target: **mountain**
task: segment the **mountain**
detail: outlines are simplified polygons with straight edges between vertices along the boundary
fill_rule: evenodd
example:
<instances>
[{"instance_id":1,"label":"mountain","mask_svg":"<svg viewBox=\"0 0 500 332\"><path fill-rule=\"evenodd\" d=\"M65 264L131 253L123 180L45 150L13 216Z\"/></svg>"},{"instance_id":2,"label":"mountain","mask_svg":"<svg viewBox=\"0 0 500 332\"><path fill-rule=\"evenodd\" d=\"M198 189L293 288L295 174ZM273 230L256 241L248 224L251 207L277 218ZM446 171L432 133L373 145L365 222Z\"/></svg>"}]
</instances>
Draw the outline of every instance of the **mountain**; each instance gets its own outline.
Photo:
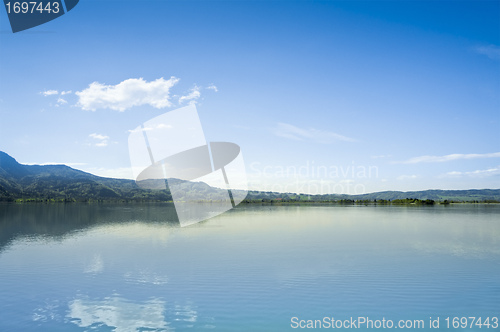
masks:
<instances>
[{"instance_id":1,"label":"mountain","mask_svg":"<svg viewBox=\"0 0 500 332\"><path fill-rule=\"evenodd\" d=\"M424 201L426 200L439 201L468 202L500 202L500 189L472 189L470 190L436 190L414 191L403 192L401 191L388 191L357 195L339 194L311 195L284 193L258 192L254 191L249 193L246 201L276 201L291 202L296 201L305 202L309 201L318 202L343 201L391 201L413 199ZM405 205L406 202L399 202Z\"/></svg>"},{"instance_id":2,"label":"mountain","mask_svg":"<svg viewBox=\"0 0 500 332\"><path fill-rule=\"evenodd\" d=\"M170 190L146 190L139 188L133 180L107 178L97 176L63 165L23 165L7 154L0 151L0 201L13 201L17 199L32 200L78 201L99 200L115 200L120 201L124 200L145 201L172 201ZM185 187L185 191L195 193L200 200L207 199L216 199L220 196L221 190L209 186L201 182L191 182L172 179L170 181L176 181Z\"/></svg>"},{"instance_id":3,"label":"mountain","mask_svg":"<svg viewBox=\"0 0 500 332\"><path fill-rule=\"evenodd\" d=\"M36 165L23 165L19 163L13 158L4 152L0 152L0 199L9 200L20 198L71 200L127 198L141 197L141 191L137 186L134 181L130 180L113 179L100 177L62 165L48 165L44 166ZM163 196L165 197L157 197L167 199L171 197Z\"/></svg>"},{"instance_id":4,"label":"mountain","mask_svg":"<svg viewBox=\"0 0 500 332\"><path fill-rule=\"evenodd\" d=\"M0 151L0 201L13 201L17 199L45 201L87 201L91 200L140 201L172 201L170 190L146 190L139 188L133 180L107 178L97 176L63 165L23 165L7 154ZM247 202L258 201L319 201L360 200L402 200L408 198L441 201L445 200L462 201L500 201L500 189L483 189L479 190L433 190L404 192L398 191L388 191L357 195L339 195L335 194L315 195L251 191L247 197ZM211 187L202 182L193 182L169 179L169 182L175 181L183 186L185 191L195 195L200 200L215 200L220 199L225 190Z\"/></svg>"}]
</instances>

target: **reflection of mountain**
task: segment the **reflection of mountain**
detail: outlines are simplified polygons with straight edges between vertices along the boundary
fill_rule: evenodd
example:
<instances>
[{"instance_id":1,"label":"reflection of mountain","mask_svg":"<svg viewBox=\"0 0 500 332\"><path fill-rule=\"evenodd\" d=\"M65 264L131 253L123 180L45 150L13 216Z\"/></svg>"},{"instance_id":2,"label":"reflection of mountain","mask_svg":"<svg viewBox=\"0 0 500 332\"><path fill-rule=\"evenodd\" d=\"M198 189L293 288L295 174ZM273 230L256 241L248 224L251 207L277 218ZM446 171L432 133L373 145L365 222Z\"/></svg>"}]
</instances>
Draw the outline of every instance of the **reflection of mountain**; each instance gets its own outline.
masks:
<instances>
[{"instance_id":1,"label":"reflection of mountain","mask_svg":"<svg viewBox=\"0 0 500 332\"><path fill-rule=\"evenodd\" d=\"M146 223L163 223L175 227L179 226L175 209L172 203L159 203L127 204L129 205L107 203L105 204L0 204L0 251L16 238L25 237L41 237L62 238L69 234L105 224L127 223L140 221Z\"/></svg>"}]
</instances>

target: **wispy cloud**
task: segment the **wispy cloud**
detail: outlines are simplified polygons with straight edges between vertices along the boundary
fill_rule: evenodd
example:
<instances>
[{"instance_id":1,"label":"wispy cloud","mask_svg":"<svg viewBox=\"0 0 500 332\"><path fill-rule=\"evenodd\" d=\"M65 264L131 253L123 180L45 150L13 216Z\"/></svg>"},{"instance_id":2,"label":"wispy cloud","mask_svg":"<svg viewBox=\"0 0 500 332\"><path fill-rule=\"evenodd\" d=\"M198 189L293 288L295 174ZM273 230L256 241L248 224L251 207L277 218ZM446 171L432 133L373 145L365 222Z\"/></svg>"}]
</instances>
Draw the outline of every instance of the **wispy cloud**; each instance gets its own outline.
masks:
<instances>
[{"instance_id":1,"label":"wispy cloud","mask_svg":"<svg viewBox=\"0 0 500 332\"><path fill-rule=\"evenodd\" d=\"M389 158L393 156L389 154L387 155L375 155L371 156L372 159L376 159Z\"/></svg>"},{"instance_id":2,"label":"wispy cloud","mask_svg":"<svg viewBox=\"0 0 500 332\"><path fill-rule=\"evenodd\" d=\"M154 126L148 127L139 127L135 129L131 130L128 130L129 133L145 132L150 131L157 129L172 129L173 127L172 125L163 123L161 123Z\"/></svg>"},{"instance_id":3,"label":"wispy cloud","mask_svg":"<svg viewBox=\"0 0 500 332\"><path fill-rule=\"evenodd\" d=\"M496 167L482 170L478 170L465 172L455 171L449 172L442 175L439 177L481 177L496 176L500 176L500 166Z\"/></svg>"},{"instance_id":4,"label":"wispy cloud","mask_svg":"<svg viewBox=\"0 0 500 332\"><path fill-rule=\"evenodd\" d=\"M66 100L62 98L58 98L56 106L58 106L63 105L68 103Z\"/></svg>"},{"instance_id":5,"label":"wispy cloud","mask_svg":"<svg viewBox=\"0 0 500 332\"><path fill-rule=\"evenodd\" d=\"M410 180L415 179L419 176L415 175L401 175L396 178L396 179L401 181L402 180Z\"/></svg>"},{"instance_id":6,"label":"wispy cloud","mask_svg":"<svg viewBox=\"0 0 500 332\"><path fill-rule=\"evenodd\" d=\"M475 48L476 53L487 56L488 57L493 60L500 60L500 46L494 45L489 45L485 46L480 46Z\"/></svg>"},{"instance_id":7,"label":"wispy cloud","mask_svg":"<svg viewBox=\"0 0 500 332\"><path fill-rule=\"evenodd\" d=\"M333 132L321 130L313 128L300 128L290 124L284 123L278 123L276 127L271 130L277 136L289 139L296 140L300 141L305 140L328 144L337 141L347 141L352 142L356 140Z\"/></svg>"},{"instance_id":8,"label":"wispy cloud","mask_svg":"<svg viewBox=\"0 0 500 332\"><path fill-rule=\"evenodd\" d=\"M98 141L94 144L94 145L98 147L104 147L108 145L109 136L99 134L95 133L93 133L88 136L96 140Z\"/></svg>"},{"instance_id":9,"label":"wispy cloud","mask_svg":"<svg viewBox=\"0 0 500 332\"><path fill-rule=\"evenodd\" d=\"M82 170L98 176L111 178L126 179L135 179L134 176L132 169L129 167L122 167L109 169L107 168L88 167L86 168L82 168Z\"/></svg>"},{"instance_id":10,"label":"wispy cloud","mask_svg":"<svg viewBox=\"0 0 500 332\"><path fill-rule=\"evenodd\" d=\"M47 90L40 93L45 96L56 95L59 93L57 90Z\"/></svg>"},{"instance_id":11,"label":"wispy cloud","mask_svg":"<svg viewBox=\"0 0 500 332\"><path fill-rule=\"evenodd\" d=\"M170 101L170 90L180 79L172 77L167 80L160 78L154 81L148 82L141 78L137 79L133 78L125 80L115 85L105 85L98 82L91 83L87 89L75 92L79 99L76 105L85 110L110 109L120 111L124 111L135 106L148 105L158 108L170 107L172 104Z\"/></svg>"},{"instance_id":12,"label":"wispy cloud","mask_svg":"<svg viewBox=\"0 0 500 332\"><path fill-rule=\"evenodd\" d=\"M469 159L492 158L496 158L500 157L500 152L494 152L496 153L476 154L451 154L443 156L424 156L414 157L409 159L405 161L397 161L392 163L403 164L407 164L426 163L445 162L465 159Z\"/></svg>"},{"instance_id":13,"label":"wispy cloud","mask_svg":"<svg viewBox=\"0 0 500 332\"><path fill-rule=\"evenodd\" d=\"M212 91L218 92L218 88L213 84L211 84L205 89L214 90Z\"/></svg>"},{"instance_id":14,"label":"wispy cloud","mask_svg":"<svg viewBox=\"0 0 500 332\"><path fill-rule=\"evenodd\" d=\"M35 162L22 162L23 165L38 165L42 166L51 165L64 165L72 167L77 166L83 166L88 164L86 163L74 163L68 162L70 163L58 162L45 162L41 163Z\"/></svg>"},{"instance_id":15,"label":"wispy cloud","mask_svg":"<svg viewBox=\"0 0 500 332\"><path fill-rule=\"evenodd\" d=\"M201 96L200 89L200 87L196 86L194 86L190 91L190 93L189 94L185 96L181 96L179 99L179 104L182 104L183 102L191 100L191 102L193 102Z\"/></svg>"}]
</instances>

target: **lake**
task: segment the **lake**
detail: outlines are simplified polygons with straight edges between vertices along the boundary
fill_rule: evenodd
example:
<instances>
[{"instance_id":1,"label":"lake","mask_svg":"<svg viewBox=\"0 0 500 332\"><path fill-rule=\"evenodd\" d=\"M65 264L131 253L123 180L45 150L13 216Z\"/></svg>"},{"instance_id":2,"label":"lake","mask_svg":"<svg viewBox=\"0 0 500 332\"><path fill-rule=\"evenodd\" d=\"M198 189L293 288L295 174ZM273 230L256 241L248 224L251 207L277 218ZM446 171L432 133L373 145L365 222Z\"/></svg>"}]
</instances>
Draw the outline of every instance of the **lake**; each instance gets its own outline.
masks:
<instances>
[{"instance_id":1,"label":"lake","mask_svg":"<svg viewBox=\"0 0 500 332\"><path fill-rule=\"evenodd\" d=\"M8 204L0 205L0 331L296 331L309 324L348 323L353 319L360 329L374 329L377 324L400 323L415 326L423 322L419 330L462 330L463 325L453 328L453 322L466 325L465 331L495 331L494 318L500 316L500 205L479 205L468 204L444 206L241 205L228 212L198 224L180 228L172 204ZM363 317L374 326L362 325L358 317ZM470 326L471 320L459 322L460 317L476 317ZM476 325L478 317L490 325Z\"/></svg>"}]
</instances>

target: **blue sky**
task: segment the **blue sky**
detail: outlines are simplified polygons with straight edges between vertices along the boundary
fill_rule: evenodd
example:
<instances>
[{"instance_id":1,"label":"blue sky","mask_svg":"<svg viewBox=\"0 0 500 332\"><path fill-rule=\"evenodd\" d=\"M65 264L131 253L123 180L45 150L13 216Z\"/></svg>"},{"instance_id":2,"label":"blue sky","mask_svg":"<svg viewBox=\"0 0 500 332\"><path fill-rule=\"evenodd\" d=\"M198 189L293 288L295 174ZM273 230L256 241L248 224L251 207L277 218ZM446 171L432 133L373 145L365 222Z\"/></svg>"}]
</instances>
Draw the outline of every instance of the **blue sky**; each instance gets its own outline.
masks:
<instances>
[{"instance_id":1,"label":"blue sky","mask_svg":"<svg viewBox=\"0 0 500 332\"><path fill-rule=\"evenodd\" d=\"M298 1L99 1L83 0L69 13L53 21L23 32L12 34L5 9L0 15L0 148L23 163L63 163L98 175L132 178L127 143L128 131L156 116L190 103L196 103L207 141L229 141L241 145L251 189L319 193L357 193L390 190L500 188L500 1L352 1ZM144 100L133 89L141 89L150 95ZM88 88L95 81L98 94Z\"/></svg>"}]
</instances>

